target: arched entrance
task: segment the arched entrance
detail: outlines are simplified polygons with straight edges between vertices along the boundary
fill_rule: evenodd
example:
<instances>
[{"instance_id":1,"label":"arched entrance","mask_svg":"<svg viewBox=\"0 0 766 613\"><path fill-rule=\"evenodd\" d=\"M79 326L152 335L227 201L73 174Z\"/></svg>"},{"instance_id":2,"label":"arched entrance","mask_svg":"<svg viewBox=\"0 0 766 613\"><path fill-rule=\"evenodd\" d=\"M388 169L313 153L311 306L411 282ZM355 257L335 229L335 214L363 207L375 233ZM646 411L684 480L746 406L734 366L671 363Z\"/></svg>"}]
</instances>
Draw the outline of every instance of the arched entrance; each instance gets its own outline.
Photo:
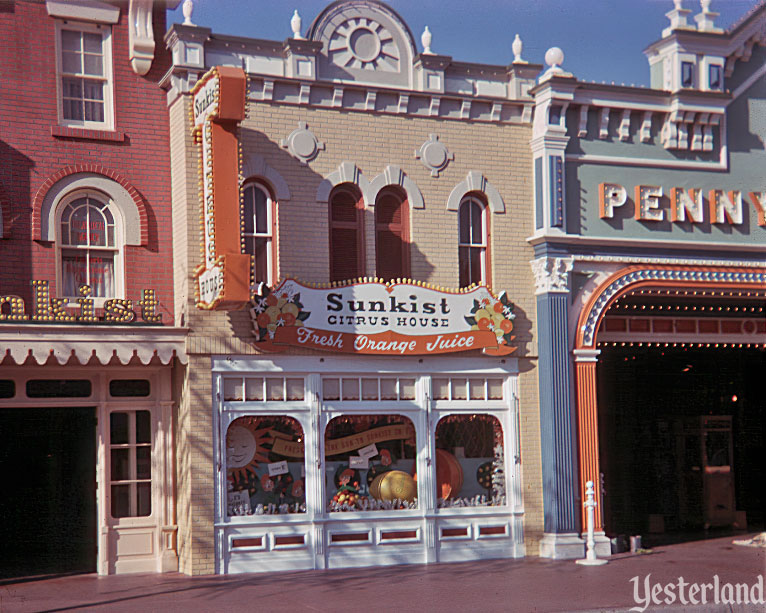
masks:
<instances>
[{"instance_id":1,"label":"arched entrance","mask_svg":"<svg viewBox=\"0 0 766 613\"><path fill-rule=\"evenodd\" d=\"M752 487L736 496L736 485L761 479L750 460L747 436L764 436L764 395L754 373L763 372L766 325L763 306L766 299L766 274L763 269L674 266L632 266L611 274L592 294L580 314L574 346L580 486L582 495L586 481L601 482L601 472L609 472L607 490L620 493L608 502L607 521L617 525L605 524L602 490L597 487L596 531L636 528L635 534L666 520L671 525L733 525L746 519L736 511L750 513L751 519L763 522L763 497ZM716 451L729 454L725 460L714 456ZM614 392L620 376L622 394ZM688 374L703 373L695 379ZM677 390L669 393L675 382Z\"/></svg>"}]
</instances>

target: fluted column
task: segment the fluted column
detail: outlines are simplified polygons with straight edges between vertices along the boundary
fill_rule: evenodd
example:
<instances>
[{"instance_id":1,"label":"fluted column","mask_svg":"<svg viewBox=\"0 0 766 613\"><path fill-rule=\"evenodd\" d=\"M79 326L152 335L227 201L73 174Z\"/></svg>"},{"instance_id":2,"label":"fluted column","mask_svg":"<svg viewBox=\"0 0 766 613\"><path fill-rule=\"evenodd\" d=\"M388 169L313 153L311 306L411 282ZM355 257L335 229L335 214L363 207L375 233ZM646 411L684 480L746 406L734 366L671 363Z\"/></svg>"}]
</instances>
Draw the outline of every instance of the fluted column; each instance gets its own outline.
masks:
<instances>
[{"instance_id":1,"label":"fluted column","mask_svg":"<svg viewBox=\"0 0 766 613\"><path fill-rule=\"evenodd\" d=\"M601 350L584 349L574 350L575 358L577 405L579 450L580 495L584 500L584 484L591 480L595 485L595 501L597 505L595 511L595 532L603 531L602 493L600 483L596 372L597 358ZM581 509L582 525L585 526L585 508Z\"/></svg>"},{"instance_id":2,"label":"fluted column","mask_svg":"<svg viewBox=\"0 0 766 613\"><path fill-rule=\"evenodd\" d=\"M541 543L541 556L559 559L577 558L584 556L584 543L580 537L580 515L578 489L578 474L576 466L576 448L573 382L568 335L568 322L569 294L568 277L573 265L573 258L541 257L531 262L536 282L537 306L537 332L539 352L538 378L539 382L544 520L544 537Z\"/></svg>"}]
</instances>

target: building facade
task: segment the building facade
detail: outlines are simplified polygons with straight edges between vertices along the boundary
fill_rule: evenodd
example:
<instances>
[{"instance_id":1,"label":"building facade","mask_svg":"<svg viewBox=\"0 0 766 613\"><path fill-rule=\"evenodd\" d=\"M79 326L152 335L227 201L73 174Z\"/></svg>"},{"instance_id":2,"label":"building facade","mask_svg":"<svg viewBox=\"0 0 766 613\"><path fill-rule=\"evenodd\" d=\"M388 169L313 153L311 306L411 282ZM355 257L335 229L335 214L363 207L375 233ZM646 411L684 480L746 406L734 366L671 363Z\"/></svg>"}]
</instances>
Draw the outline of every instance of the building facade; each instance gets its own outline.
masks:
<instances>
[{"instance_id":1,"label":"building facade","mask_svg":"<svg viewBox=\"0 0 766 613\"><path fill-rule=\"evenodd\" d=\"M764 434L764 394L759 379L764 366L766 267L766 217L764 183L766 129L763 120L766 80L764 75L766 7L761 3L726 32L717 27L708 1L696 15L676 2L661 39L646 48L651 77L650 89L582 82L562 68L560 51L549 51L553 65L533 91L536 103L532 143L535 180L535 228L532 238L537 299L545 522L543 554L557 558L582 556L583 494L588 481L595 483L597 551L609 554L609 536L679 532L764 524L762 447Z\"/></svg>"},{"instance_id":2,"label":"building facade","mask_svg":"<svg viewBox=\"0 0 766 613\"><path fill-rule=\"evenodd\" d=\"M0 132L0 322L0 430L4 452L0 456L3 484L2 573L11 575L77 571L108 573L176 570L174 483L171 370L184 356L184 335L174 315L172 259L168 121L164 94L157 83L171 65L162 41L167 3L35 2L4 2L0 11L4 84L0 104L4 120Z\"/></svg>"},{"instance_id":3,"label":"building facade","mask_svg":"<svg viewBox=\"0 0 766 613\"><path fill-rule=\"evenodd\" d=\"M180 380L178 497L180 569L189 573L228 573L524 556L535 552L542 528L533 277L528 263L534 251L525 241L532 231L532 98L528 92L541 68L518 57L508 66L469 65L431 52L427 33L421 54L406 23L382 2L331 3L304 32L296 15L291 39L281 42L235 38L192 25L174 25L166 36L174 67L167 83L170 110L177 316L189 325L188 368Z\"/></svg>"}]
</instances>

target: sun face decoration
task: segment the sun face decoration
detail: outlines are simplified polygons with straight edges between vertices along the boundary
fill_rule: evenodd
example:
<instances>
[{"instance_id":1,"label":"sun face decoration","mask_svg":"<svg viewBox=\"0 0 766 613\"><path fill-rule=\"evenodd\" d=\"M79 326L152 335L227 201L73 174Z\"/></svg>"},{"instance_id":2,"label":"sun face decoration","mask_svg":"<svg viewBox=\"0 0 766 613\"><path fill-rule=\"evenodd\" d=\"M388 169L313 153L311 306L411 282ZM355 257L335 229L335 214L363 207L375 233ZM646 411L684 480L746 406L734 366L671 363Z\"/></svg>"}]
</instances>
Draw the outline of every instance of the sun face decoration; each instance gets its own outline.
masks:
<instances>
[{"instance_id":1,"label":"sun face decoration","mask_svg":"<svg viewBox=\"0 0 766 613\"><path fill-rule=\"evenodd\" d=\"M226 437L226 464L229 474L236 479L238 477L242 480L247 480L248 472L255 476L258 462L268 462L268 451L263 445L270 441L270 428L255 429L235 422L228 429Z\"/></svg>"}]
</instances>

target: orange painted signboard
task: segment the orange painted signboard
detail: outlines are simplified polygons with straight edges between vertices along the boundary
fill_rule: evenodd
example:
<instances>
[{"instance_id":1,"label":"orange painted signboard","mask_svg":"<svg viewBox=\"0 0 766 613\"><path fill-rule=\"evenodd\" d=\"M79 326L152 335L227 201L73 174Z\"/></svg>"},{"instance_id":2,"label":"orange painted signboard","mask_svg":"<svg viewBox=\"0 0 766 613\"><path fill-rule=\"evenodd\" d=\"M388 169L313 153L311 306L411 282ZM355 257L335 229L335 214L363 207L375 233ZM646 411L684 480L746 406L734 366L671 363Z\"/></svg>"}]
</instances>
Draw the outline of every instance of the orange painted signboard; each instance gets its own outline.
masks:
<instances>
[{"instance_id":1,"label":"orange painted signboard","mask_svg":"<svg viewBox=\"0 0 766 613\"><path fill-rule=\"evenodd\" d=\"M203 263L195 270L197 307L208 309L227 309L238 308L248 303L250 291L250 256L241 253L239 179L239 145L236 133L237 124L244 118L247 79L241 68L217 67L208 72L193 89L192 122L195 135L201 145L201 160L200 175L202 198L200 215Z\"/></svg>"},{"instance_id":2,"label":"orange painted signboard","mask_svg":"<svg viewBox=\"0 0 766 613\"><path fill-rule=\"evenodd\" d=\"M252 299L251 317L260 349L278 351L285 346L295 346L334 352L374 355L423 355L449 353L481 349L492 356L512 354L513 306L504 292L496 297L484 286L455 291L438 289L416 281L393 283L365 280L332 287L313 287L288 279Z\"/></svg>"}]
</instances>

